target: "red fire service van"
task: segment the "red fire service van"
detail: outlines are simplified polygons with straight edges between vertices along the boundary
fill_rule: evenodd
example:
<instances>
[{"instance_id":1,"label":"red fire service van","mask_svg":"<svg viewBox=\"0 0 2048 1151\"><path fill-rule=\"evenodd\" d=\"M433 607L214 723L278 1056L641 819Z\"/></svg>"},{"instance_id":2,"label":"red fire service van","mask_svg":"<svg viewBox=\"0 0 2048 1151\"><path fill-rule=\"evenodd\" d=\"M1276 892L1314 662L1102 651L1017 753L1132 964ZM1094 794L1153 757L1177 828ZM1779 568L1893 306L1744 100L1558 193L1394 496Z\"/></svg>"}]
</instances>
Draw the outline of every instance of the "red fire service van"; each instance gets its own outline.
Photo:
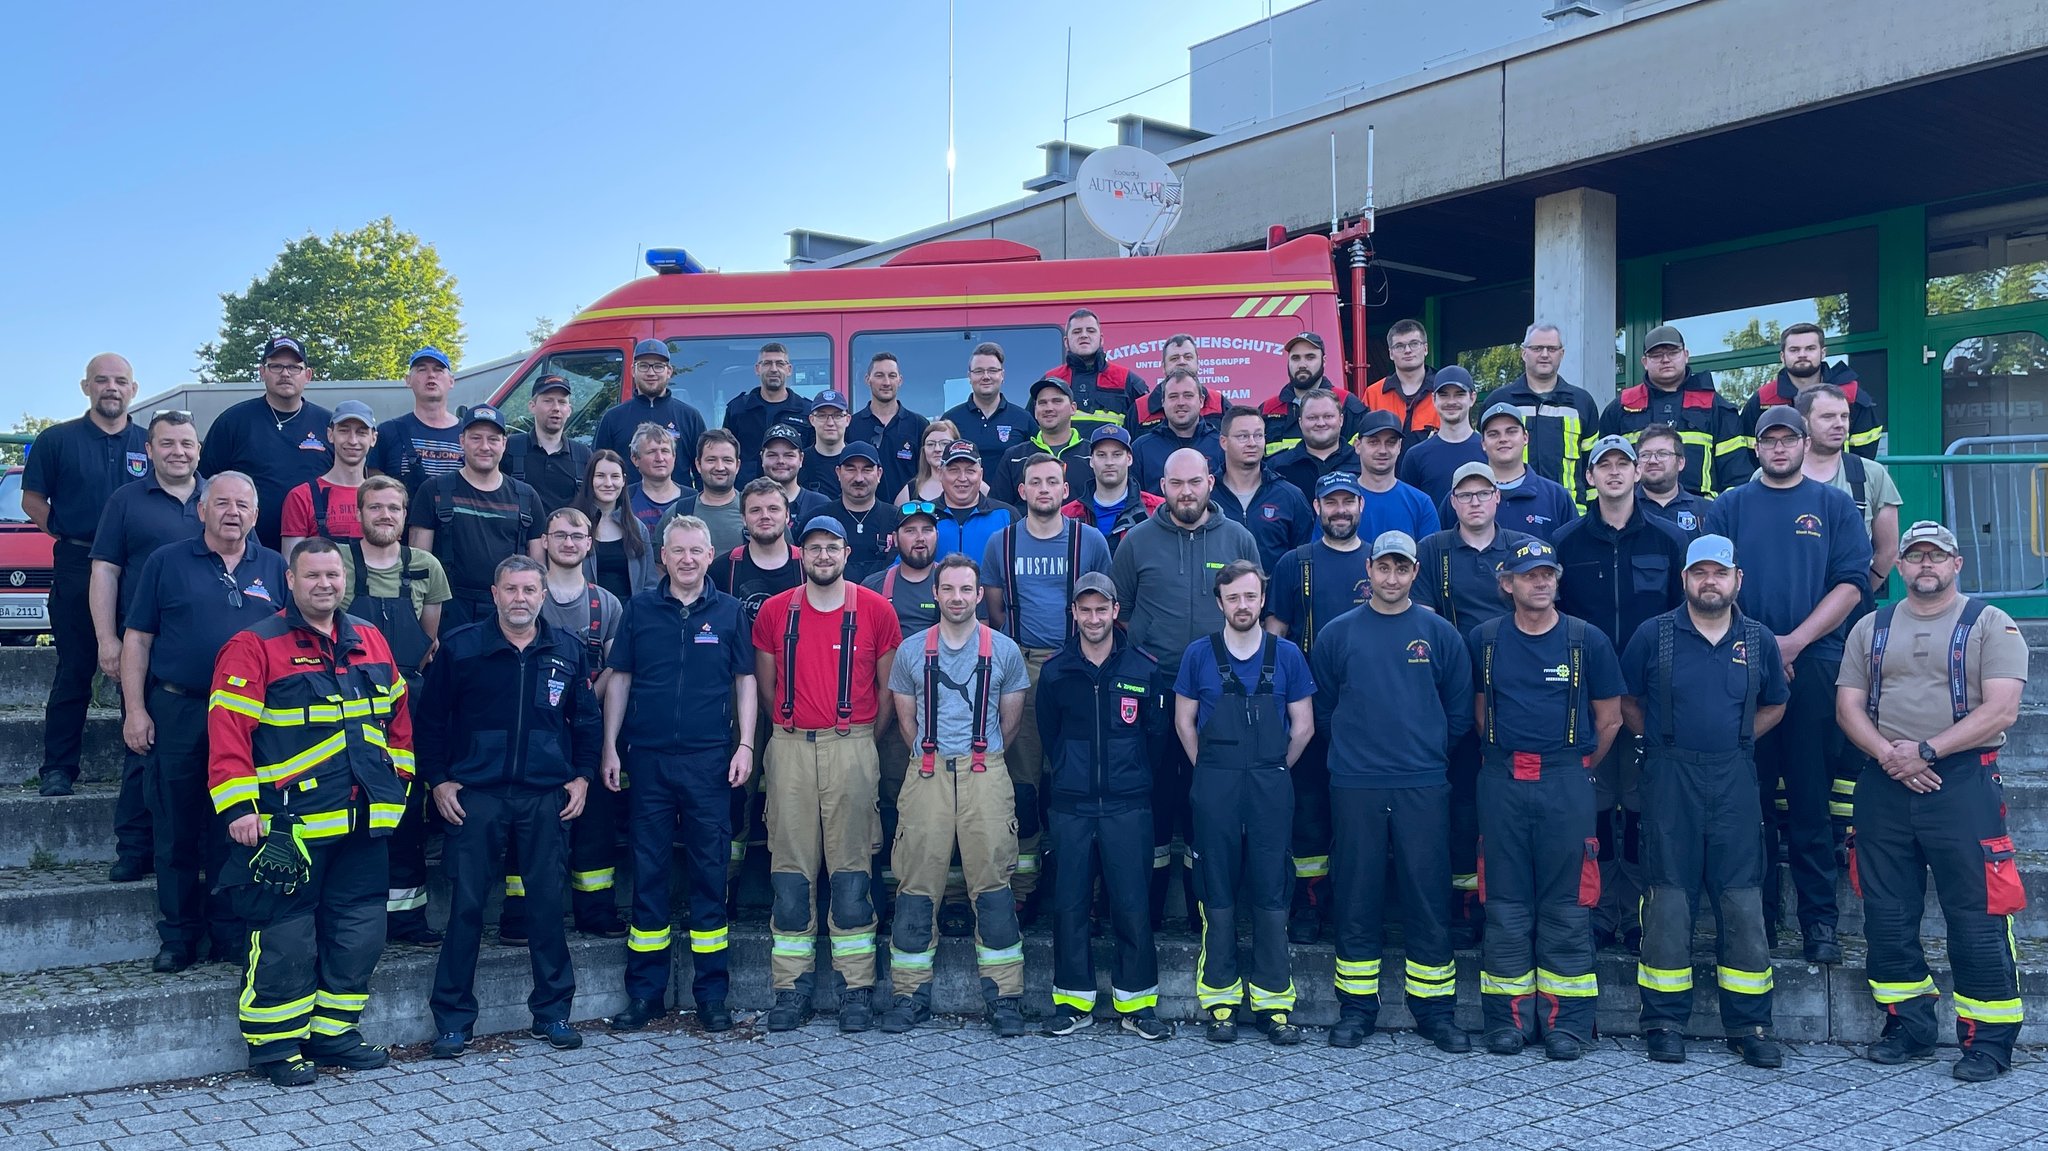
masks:
<instances>
[{"instance_id":1,"label":"red fire service van","mask_svg":"<svg viewBox=\"0 0 2048 1151\"><path fill-rule=\"evenodd\" d=\"M22 467L9 467L0 478L0 644L15 645L28 643L49 630L48 599L53 579L53 539L34 525L22 508Z\"/></svg>"},{"instance_id":2,"label":"red fire service van","mask_svg":"<svg viewBox=\"0 0 2048 1151\"><path fill-rule=\"evenodd\" d=\"M679 249L654 249L646 259L659 275L637 279L595 302L538 348L493 397L511 421L525 427L531 385L544 374L559 374L573 386L575 408L568 434L589 437L604 410L628 395L630 350L641 339L660 338L670 346L675 367L674 391L719 427L727 401L756 386L753 367L759 345L774 340L789 348L795 389L806 397L836 386L859 408L868 401L863 379L870 356L884 350L896 354L905 380L900 401L930 418L967 399L969 353L979 342L993 341L1005 348L1006 392L1021 404L1028 384L1063 361L1063 322L1080 306L1099 314L1107 357L1155 384L1161 378L1161 347L1172 334L1188 333L1198 341L1203 382L1230 401L1257 403L1286 384L1285 341L1304 330L1321 333L1333 353L1343 346L1329 239L1310 235L1263 250L1135 258L1050 261L1030 246L1003 240L942 241L918 245L875 267L764 273L707 273ZM1331 363L1326 375L1342 381L1342 364Z\"/></svg>"}]
</instances>

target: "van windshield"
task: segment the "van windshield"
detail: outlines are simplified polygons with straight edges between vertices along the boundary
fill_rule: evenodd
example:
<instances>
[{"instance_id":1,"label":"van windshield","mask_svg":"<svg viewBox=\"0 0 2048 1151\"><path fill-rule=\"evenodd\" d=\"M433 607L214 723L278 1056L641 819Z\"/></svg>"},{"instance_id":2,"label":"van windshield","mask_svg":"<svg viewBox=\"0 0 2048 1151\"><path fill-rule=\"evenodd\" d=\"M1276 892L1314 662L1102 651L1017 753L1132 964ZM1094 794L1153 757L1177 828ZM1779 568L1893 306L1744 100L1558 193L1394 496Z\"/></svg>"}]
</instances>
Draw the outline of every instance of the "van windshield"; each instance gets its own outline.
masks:
<instances>
[{"instance_id":1,"label":"van windshield","mask_svg":"<svg viewBox=\"0 0 2048 1151\"><path fill-rule=\"evenodd\" d=\"M530 401L533 384L544 375L561 375L572 389L572 412L565 435L588 444L603 413L617 403L622 393L625 370L624 349L615 348L555 350L532 366L499 405L509 420L511 432L530 432L532 428Z\"/></svg>"},{"instance_id":2,"label":"van windshield","mask_svg":"<svg viewBox=\"0 0 2048 1151\"><path fill-rule=\"evenodd\" d=\"M754 368L761 346L772 341L783 344L788 351L791 367L790 389L799 394L811 398L832 385L832 339L823 334L801 335L760 334L728 337L668 338L674 372L671 388L705 417L707 427L723 427L725 407L731 400L759 385Z\"/></svg>"},{"instance_id":3,"label":"van windshield","mask_svg":"<svg viewBox=\"0 0 2048 1151\"><path fill-rule=\"evenodd\" d=\"M8 471L0 480L0 523L27 523L31 521L24 511L22 501L22 473L18 471Z\"/></svg>"},{"instance_id":4,"label":"van windshield","mask_svg":"<svg viewBox=\"0 0 2048 1151\"><path fill-rule=\"evenodd\" d=\"M905 407L933 419L969 398L968 370L973 349L982 342L993 342L1004 348L1005 395L1022 404L1024 390L1044 372L1063 363L1062 333L1055 325L1028 327L889 331L864 331L851 340L852 402L858 410L870 401L864 381L872 355L884 351L895 354L904 380L898 399Z\"/></svg>"}]
</instances>

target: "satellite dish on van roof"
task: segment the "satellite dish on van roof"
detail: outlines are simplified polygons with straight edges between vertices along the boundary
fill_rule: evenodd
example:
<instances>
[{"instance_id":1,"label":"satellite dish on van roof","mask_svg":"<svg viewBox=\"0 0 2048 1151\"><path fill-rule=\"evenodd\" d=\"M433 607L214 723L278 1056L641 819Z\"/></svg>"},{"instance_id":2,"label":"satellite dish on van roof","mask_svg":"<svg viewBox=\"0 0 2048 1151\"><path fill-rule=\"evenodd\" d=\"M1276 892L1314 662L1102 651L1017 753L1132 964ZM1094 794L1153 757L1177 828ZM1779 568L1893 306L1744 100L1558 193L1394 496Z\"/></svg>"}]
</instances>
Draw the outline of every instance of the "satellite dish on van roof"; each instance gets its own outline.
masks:
<instances>
[{"instance_id":1,"label":"satellite dish on van roof","mask_svg":"<svg viewBox=\"0 0 2048 1151\"><path fill-rule=\"evenodd\" d=\"M1075 177L1076 195L1086 220L1099 232L1119 245L1121 255L1152 255L1177 222L1182 209L1182 183L1160 157L1139 147L1118 145L1094 151L1082 163Z\"/></svg>"}]
</instances>

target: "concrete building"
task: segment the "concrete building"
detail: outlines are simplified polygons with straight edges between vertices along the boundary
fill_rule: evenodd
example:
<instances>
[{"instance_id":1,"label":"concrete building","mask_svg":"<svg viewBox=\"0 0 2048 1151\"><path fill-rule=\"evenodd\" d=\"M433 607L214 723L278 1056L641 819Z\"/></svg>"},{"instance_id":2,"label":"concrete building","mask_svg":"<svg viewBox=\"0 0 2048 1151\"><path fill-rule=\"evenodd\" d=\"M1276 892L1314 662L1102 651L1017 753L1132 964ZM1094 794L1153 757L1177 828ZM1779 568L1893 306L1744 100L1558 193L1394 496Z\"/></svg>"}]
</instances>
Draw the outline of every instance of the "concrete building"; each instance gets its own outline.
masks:
<instances>
[{"instance_id":1,"label":"concrete building","mask_svg":"<svg viewBox=\"0 0 2048 1151\"><path fill-rule=\"evenodd\" d=\"M1411 315L1428 327L1434 363L1465 362L1486 385L1513 378L1523 327L1539 316L1563 326L1566 377L1603 396L1640 376L1643 334L1666 321L1686 332L1695 368L1711 370L1724 390L1745 397L1777 370L1776 329L1805 319L1826 327L1831 358L1849 361L1887 414L1889 454L1938 454L1962 437L2043 437L2018 447L2048 446L2048 100L2048 8L2032 0L1647 0L1589 3L1317 0L1191 48L1191 141L1157 151L1186 183L1185 211L1165 250L1202 251L1262 246L1273 224L1293 235L1330 229L1333 138L1344 212L1363 202L1366 127L1376 127L1376 257L1366 299L1375 372L1384 364L1384 326ZM1113 246L1086 225L1067 182L1038 178L1030 197L820 261L821 266L872 264L923 240L995 236L1034 245L1049 258L1113 255ZM2019 488L1973 511L1926 468L1901 474L1911 513L1949 516L1970 533L2048 539L2048 501ZM2048 544L2034 543L2031 567L2004 585L2048 597Z\"/></svg>"}]
</instances>

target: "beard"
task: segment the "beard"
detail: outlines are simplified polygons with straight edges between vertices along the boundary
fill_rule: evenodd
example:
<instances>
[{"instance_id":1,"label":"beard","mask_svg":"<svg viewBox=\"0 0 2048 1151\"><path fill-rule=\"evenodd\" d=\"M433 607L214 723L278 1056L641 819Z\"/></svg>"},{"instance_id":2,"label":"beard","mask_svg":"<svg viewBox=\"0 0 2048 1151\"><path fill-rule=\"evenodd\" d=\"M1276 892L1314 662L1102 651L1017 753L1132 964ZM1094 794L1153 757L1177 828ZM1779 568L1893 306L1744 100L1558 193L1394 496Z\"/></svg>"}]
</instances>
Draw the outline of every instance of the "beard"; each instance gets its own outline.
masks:
<instances>
[{"instance_id":1,"label":"beard","mask_svg":"<svg viewBox=\"0 0 2048 1151\"><path fill-rule=\"evenodd\" d=\"M809 566L805 566L805 577L812 586L827 587L839 582L844 572L844 565L842 564L823 571Z\"/></svg>"},{"instance_id":2,"label":"beard","mask_svg":"<svg viewBox=\"0 0 2048 1151\"><path fill-rule=\"evenodd\" d=\"M1733 601L1732 596L1716 591L1696 593L1687 590L1686 600L1689 607L1703 615L1716 616L1728 612Z\"/></svg>"},{"instance_id":3,"label":"beard","mask_svg":"<svg viewBox=\"0 0 2048 1151\"><path fill-rule=\"evenodd\" d=\"M1191 528L1200 523L1207 509L1206 501L1198 500L1176 500L1171 507L1171 514L1174 520L1183 527Z\"/></svg>"},{"instance_id":4,"label":"beard","mask_svg":"<svg viewBox=\"0 0 2048 1151\"><path fill-rule=\"evenodd\" d=\"M1357 521L1353 519L1336 519L1326 521L1324 525L1324 534L1326 539L1341 541L1349 540L1355 537L1357 530Z\"/></svg>"},{"instance_id":5,"label":"beard","mask_svg":"<svg viewBox=\"0 0 2048 1151\"><path fill-rule=\"evenodd\" d=\"M1798 380L1812 380L1821 373L1822 365L1819 361L1811 365L1791 366L1786 369L1788 375Z\"/></svg>"},{"instance_id":6,"label":"beard","mask_svg":"<svg viewBox=\"0 0 2048 1151\"><path fill-rule=\"evenodd\" d=\"M381 525L363 524L362 528L364 541L379 548L390 546L398 542L402 531L402 526L387 529Z\"/></svg>"}]
</instances>

